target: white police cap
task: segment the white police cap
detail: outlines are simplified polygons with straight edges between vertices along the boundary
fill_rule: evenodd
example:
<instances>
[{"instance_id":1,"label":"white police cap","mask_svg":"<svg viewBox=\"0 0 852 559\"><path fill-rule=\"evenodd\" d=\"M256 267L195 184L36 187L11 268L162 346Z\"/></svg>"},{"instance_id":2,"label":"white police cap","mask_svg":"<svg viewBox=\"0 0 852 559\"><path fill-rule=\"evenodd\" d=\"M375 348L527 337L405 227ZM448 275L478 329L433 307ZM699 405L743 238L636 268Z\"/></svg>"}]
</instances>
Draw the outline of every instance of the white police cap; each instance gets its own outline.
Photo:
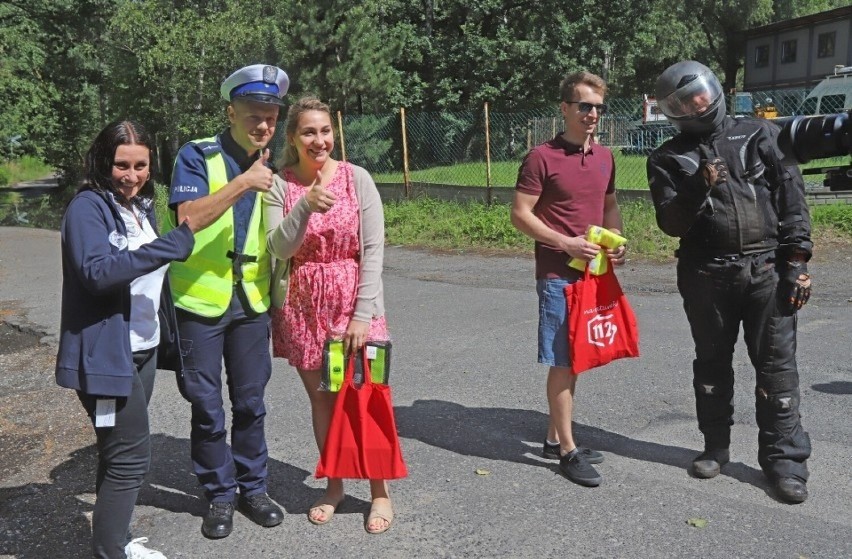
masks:
<instances>
[{"instance_id":1,"label":"white police cap","mask_svg":"<svg viewBox=\"0 0 852 559\"><path fill-rule=\"evenodd\" d=\"M239 69L232 74L223 82L220 90L222 98L229 102L238 99L244 99L264 103L283 105L282 97L286 94L289 87L289 79L286 73L278 67L261 64L256 64Z\"/></svg>"}]
</instances>

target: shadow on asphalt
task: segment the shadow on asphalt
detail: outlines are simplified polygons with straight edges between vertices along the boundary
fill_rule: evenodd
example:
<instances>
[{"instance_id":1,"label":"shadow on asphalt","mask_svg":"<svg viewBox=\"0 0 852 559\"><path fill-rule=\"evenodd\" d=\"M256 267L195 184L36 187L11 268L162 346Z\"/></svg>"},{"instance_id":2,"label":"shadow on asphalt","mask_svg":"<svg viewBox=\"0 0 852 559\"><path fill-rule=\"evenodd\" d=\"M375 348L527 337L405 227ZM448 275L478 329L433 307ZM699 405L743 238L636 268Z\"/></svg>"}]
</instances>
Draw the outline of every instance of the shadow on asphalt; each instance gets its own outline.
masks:
<instances>
[{"instance_id":1,"label":"shadow on asphalt","mask_svg":"<svg viewBox=\"0 0 852 559\"><path fill-rule=\"evenodd\" d=\"M91 557L91 531L89 517L93 509L97 460L95 444L73 451L66 460L51 471L49 483L35 483L0 489L0 556L10 555L22 559L42 559L56 556L56 550L62 550L61 557ZM137 500L137 506L146 506L198 517L198 529L200 534L201 518L206 510L207 502L191 468L189 440L158 434L152 436L152 463L150 471ZM323 490L305 485L305 481L313 476L312 472L269 458L269 495L290 514L306 514L311 504L321 497ZM347 499L337 514L367 514L370 502L347 495ZM137 524L139 512L137 508L131 527Z\"/></svg>"},{"instance_id":2,"label":"shadow on asphalt","mask_svg":"<svg viewBox=\"0 0 852 559\"><path fill-rule=\"evenodd\" d=\"M533 448L526 441L541 441L548 425L548 416L538 411L506 408L469 408L456 403L438 400L417 400L409 407L395 406L395 415L400 436L415 439L427 444L465 455L545 467L558 472L555 462L545 462L529 454L540 454L540 442ZM680 468L686 476L697 450L633 439L619 434L574 422L574 436L586 446L632 459L658 463ZM732 462L723 467L722 474L759 488L771 496L768 482L760 470L738 462Z\"/></svg>"},{"instance_id":3,"label":"shadow on asphalt","mask_svg":"<svg viewBox=\"0 0 852 559\"><path fill-rule=\"evenodd\" d=\"M190 514L201 519L207 510L207 503L203 490L192 473L190 454L190 440L160 435L152 436L152 467L137 503L173 512ZM309 507L323 495L324 490L306 486L305 482L313 479L313 473L269 457L268 464L268 494L289 514L307 514ZM369 502L348 495L339 513L344 514L362 509L369 510ZM199 532L201 525L200 520L198 524Z\"/></svg>"},{"instance_id":4,"label":"shadow on asphalt","mask_svg":"<svg viewBox=\"0 0 852 559\"><path fill-rule=\"evenodd\" d=\"M93 510L85 494L94 492L96 457L94 444L72 452L66 461L54 468L50 473L51 483L33 483L15 487L0 488L0 517L5 528L0 534L0 555L10 555L22 559L41 559L55 555L56 550L61 550L64 557L82 557L91 556L89 519L85 515Z\"/></svg>"},{"instance_id":5,"label":"shadow on asphalt","mask_svg":"<svg viewBox=\"0 0 852 559\"><path fill-rule=\"evenodd\" d=\"M51 483L35 483L0 489L0 518L4 519L0 533L0 555L13 555L21 559L40 559L52 555L51 550L63 549L63 556L80 557L89 555L91 502L95 484L96 448L92 445L73 451L68 459L51 470ZM546 462L537 457L540 446L531 447L527 441L540 441L547 427L549 416L538 411L506 408L474 408L439 400L417 400L410 406L395 406L395 413L399 435L463 455L514 462L557 470L555 461ZM136 504L201 518L206 510L206 499L191 470L189 441L155 433L152 437L152 467ZM663 464L682 469L686 475L697 450L638 440L588 425L575 423L575 435L584 445L632 459ZM309 507L324 491L305 484L312 472L269 458L269 495L290 514L306 514ZM723 468L723 474L771 493L765 478L759 470L741 463L730 463ZM348 495L338 514L366 513L370 503ZM825 392L849 393L851 383L838 381L826 385Z\"/></svg>"},{"instance_id":6,"label":"shadow on asphalt","mask_svg":"<svg viewBox=\"0 0 852 559\"><path fill-rule=\"evenodd\" d=\"M831 381L833 382L812 385L812 389L822 393L842 395L848 395L852 394L852 382L848 381Z\"/></svg>"}]
</instances>

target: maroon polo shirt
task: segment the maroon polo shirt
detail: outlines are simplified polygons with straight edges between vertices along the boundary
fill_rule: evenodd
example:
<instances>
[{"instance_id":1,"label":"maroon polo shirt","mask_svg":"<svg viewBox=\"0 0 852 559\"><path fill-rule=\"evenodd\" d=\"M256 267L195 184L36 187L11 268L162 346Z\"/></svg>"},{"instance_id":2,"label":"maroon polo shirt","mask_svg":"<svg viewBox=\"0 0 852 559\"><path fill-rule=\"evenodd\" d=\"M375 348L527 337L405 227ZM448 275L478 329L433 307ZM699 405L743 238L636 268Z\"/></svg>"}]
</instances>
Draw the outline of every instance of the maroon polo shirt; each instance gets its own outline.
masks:
<instances>
[{"instance_id":1,"label":"maroon polo shirt","mask_svg":"<svg viewBox=\"0 0 852 559\"><path fill-rule=\"evenodd\" d=\"M582 147L566 142L560 133L553 139L534 148L527 154L520 167L516 187L516 191L539 197L532 212L546 225L554 230L569 236L584 235L589 224L602 226L605 194L615 193L615 168L612 152L606 147L592 143L588 152L582 153ZM535 241L536 279L567 277L575 277L575 270L567 267L568 254L549 245Z\"/></svg>"}]
</instances>

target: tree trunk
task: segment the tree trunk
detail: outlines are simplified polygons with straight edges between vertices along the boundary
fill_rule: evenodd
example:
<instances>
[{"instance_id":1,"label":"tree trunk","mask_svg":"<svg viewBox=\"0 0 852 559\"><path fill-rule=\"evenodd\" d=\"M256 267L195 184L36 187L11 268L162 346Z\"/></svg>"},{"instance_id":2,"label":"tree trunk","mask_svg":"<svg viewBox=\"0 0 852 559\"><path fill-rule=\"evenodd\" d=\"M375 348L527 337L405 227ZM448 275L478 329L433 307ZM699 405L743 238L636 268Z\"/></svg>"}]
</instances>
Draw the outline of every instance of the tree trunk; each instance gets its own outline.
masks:
<instances>
[{"instance_id":1,"label":"tree trunk","mask_svg":"<svg viewBox=\"0 0 852 559\"><path fill-rule=\"evenodd\" d=\"M737 77L739 69L743 66L742 54L745 47L745 42L741 36L737 33L729 33L726 39L725 52L723 89L726 94L732 89L737 88Z\"/></svg>"}]
</instances>

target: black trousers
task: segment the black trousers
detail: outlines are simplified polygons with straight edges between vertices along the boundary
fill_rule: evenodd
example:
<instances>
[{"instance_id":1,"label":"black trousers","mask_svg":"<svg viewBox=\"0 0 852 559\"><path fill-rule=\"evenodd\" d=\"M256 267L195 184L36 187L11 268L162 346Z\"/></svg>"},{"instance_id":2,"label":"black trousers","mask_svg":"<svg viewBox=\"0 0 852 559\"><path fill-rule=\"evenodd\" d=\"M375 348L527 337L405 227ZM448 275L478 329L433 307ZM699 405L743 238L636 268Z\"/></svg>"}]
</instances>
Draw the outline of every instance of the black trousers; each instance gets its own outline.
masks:
<instances>
[{"instance_id":1,"label":"black trousers","mask_svg":"<svg viewBox=\"0 0 852 559\"><path fill-rule=\"evenodd\" d=\"M145 476L150 468L150 436L147 406L151 398L156 370L156 348L134 353L133 358L137 373L134 377L132 391L127 398L116 398L115 426L94 428L97 439L98 461L96 484L96 501L92 519L93 531L93 554L96 559L126 559L124 548L131 539L129 527L133 510ZM78 397L92 420L93 424L97 397L78 392Z\"/></svg>"},{"instance_id":2,"label":"black trousers","mask_svg":"<svg viewBox=\"0 0 852 559\"><path fill-rule=\"evenodd\" d=\"M806 481L808 476L806 461L811 451L809 436L802 428L799 410L799 381L796 360L796 315L782 312L777 303L777 274L774 264L774 252L741 257L696 259L682 257L678 263L678 285L695 344L696 358L693 363L693 379L699 428L704 435L706 448L728 448L730 444L730 428L733 423L733 403L734 378L732 360L741 322L750 360L756 371L756 418L759 431L758 460L768 478L793 477Z\"/></svg>"}]
</instances>

